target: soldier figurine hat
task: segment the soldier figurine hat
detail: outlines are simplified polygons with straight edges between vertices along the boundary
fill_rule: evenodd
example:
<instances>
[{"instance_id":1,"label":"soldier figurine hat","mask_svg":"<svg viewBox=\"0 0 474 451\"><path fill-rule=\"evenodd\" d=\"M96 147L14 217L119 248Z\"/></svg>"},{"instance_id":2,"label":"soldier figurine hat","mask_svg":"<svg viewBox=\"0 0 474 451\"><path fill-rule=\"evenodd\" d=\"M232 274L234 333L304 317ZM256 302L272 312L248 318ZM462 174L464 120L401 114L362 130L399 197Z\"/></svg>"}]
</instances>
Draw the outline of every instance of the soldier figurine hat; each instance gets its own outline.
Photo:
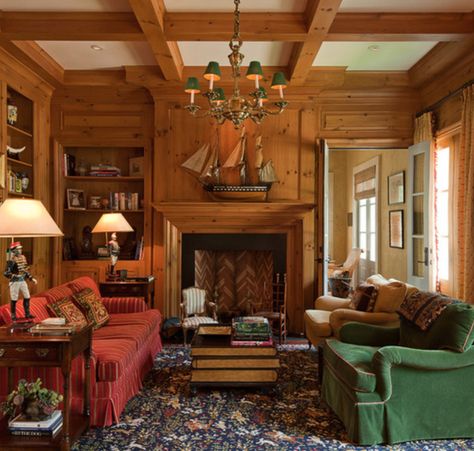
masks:
<instances>
[{"instance_id":1,"label":"soldier figurine hat","mask_svg":"<svg viewBox=\"0 0 474 451\"><path fill-rule=\"evenodd\" d=\"M20 247L21 249L22 247L21 242L12 242L10 245L10 250L13 250Z\"/></svg>"}]
</instances>

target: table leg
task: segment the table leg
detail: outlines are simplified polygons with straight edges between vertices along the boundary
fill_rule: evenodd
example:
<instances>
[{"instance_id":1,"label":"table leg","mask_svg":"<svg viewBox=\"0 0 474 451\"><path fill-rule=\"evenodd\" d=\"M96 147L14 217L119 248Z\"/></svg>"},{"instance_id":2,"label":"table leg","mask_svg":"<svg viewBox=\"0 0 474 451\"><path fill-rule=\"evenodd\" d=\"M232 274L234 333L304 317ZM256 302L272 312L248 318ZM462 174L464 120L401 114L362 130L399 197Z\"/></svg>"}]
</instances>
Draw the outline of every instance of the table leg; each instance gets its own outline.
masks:
<instances>
[{"instance_id":1,"label":"table leg","mask_svg":"<svg viewBox=\"0 0 474 451\"><path fill-rule=\"evenodd\" d=\"M71 400L71 373L70 368L66 368L62 367L63 383L64 398L63 419L63 434L62 451L70 451L70 422Z\"/></svg>"},{"instance_id":2,"label":"table leg","mask_svg":"<svg viewBox=\"0 0 474 451\"><path fill-rule=\"evenodd\" d=\"M8 367L8 393L12 393L11 392L13 389L13 369L12 367Z\"/></svg>"}]
</instances>

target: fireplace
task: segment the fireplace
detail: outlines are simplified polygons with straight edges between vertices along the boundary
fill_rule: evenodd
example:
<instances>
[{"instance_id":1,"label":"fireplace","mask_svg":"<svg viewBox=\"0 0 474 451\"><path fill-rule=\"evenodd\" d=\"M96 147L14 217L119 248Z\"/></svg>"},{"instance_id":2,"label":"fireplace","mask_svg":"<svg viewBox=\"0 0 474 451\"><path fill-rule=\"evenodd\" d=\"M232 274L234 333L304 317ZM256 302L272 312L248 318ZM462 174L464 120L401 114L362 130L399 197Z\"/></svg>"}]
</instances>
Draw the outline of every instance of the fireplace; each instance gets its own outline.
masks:
<instances>
[{"instance_id":1,"label":"fireplace","mask_svg":"<svg viewBox=\"0 0 474 451\"><path fill-rule=\"evenodd\" d=\"M195 280L194 267L195 251L203 248L204 244L197 245L188 243L208 243L216 248L207 251L272 251L274 268L273 272L287 273L287 307L289 332L303 332L303 316L305 308L310 308L314 301L314 225L313 204L300 202L231 203L209 202L161 202L155 204L157 229L154 231L155 241L153 272L156 278L157 307L161 309L165 317L179 316L182 288L194 285ZM255 243L273 243L271 247L248 248L257 244L247 246L251 236L255 236ZM227 244L221 244L221 248L217 248L218 244L226 241L226 235L231 237L232 248Z\"/></svg>"},{"instance_id":2,"label":"fireplace","mask_svg":"<svg viewBox=\"0 0 474 451\"><path fill-rule=\"evenodd\" d=\"M249 314L253 311L258 311L266 304L271 296L271 286L277 274L282 274L286 272L286 234L260 234L183 234L182 245L182 270L181 285L182 289L193 286L205 289L209 300L216 302L219 320L226 321L235 316Z\"/></svg>"}]
</instances>

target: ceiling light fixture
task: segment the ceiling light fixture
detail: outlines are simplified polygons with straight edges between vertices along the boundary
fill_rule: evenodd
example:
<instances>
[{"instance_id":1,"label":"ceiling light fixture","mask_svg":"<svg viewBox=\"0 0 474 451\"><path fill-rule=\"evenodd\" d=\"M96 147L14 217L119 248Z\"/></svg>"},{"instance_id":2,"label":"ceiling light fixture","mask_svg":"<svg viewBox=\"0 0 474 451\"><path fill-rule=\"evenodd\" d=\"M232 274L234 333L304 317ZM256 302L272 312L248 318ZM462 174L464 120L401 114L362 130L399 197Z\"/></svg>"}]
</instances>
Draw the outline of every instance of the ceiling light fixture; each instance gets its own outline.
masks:
<instances>
[{"instance_id":1,"label":"ceiling light fixture","mask_svg":"<svg viewBox=\"0 0 474 451\"><path fill-rule=\"evenodd\" d=\"M104 49L101 46L97 45L92 45L89 47L93 50L97 51L101 51Z\"/></svg>"},{"instance_id":2,"label":"ceiling light fixture","mask_svg":"<svg viewBox=\"0 0 474 451\"><path fill-rule=\"evenodd\" d=\"M281 113L289 103L284 100L283 90L288 86L284 74L280 72L274 73L271 88L279 91L280 100L274 103L276 108L272 110L264 108L263 104L267 101L267 94L264 88L260 86L260 82L263 78L263 72L259 61L251 61L246 74L246 78L255 81L255 90L250 94L251 100L241 96L239 87L240 69L244 56L240 51L242 40L240 36L240 13L239 8L240 0L234 0L235 7L234 14L234 32L229 43L232 53L228 56L232 68L233 90L231 99L226 99L222 88L214 88L214 82L221 80L221 73L218 62L213 61L209 62L204 74L204 78L209 81L209 87L207 92L203 94L208 99L209 109L198 116L201 107L195 103L195 94L201 92L198 79L194 77L189 77L185 86L185 92L190 94L190 103L184 107L194 116L199 117L211 116L221 125L227 120L231 121L236 129L240 128L245 120L249 118L259 125L267 115L276 115Z\"/></svg>"},{"instance_id":3,"label":"ceiling light fixture","mask_svg":"<svg viewBox=\"0 0 474 451\"><path fill-rule=\"evenodd\" d=\"M379 45L373 44L368 46L368 50L372 51L376 52L374 51L379 51L380 49Z\"/></svg>"}]
</instances>

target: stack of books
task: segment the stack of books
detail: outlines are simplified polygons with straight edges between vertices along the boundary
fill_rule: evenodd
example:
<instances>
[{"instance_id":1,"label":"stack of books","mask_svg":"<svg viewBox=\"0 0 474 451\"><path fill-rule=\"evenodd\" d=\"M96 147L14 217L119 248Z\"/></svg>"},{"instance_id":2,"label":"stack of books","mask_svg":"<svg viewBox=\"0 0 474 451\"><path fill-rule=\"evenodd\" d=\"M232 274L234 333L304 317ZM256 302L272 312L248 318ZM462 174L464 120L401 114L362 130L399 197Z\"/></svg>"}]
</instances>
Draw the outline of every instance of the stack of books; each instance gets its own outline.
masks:
<instances>
[{"instance_id":1,"label":"stack of books","mask_svg":"<svg viewBox=\"0 0 474 451\"><path fill-rule=\"evenodd\" d=\"M119 211L120 210L137 210L140 208L139 197L140 199L139 193L123 192L110 192L109 195L110 209Z\"/></svg>"},{"instance_id":2,"label":"stack of books","mask_svg":"<svg viewBox=\"0 0 474 451\"><path fill-rule=\"evenodd\" d=\"M34 334L51 335L68 335L72 334L75 330L75 326L71 325L40 324L39 324L36 324L29 329L30 333Z\"/></svg>"},{"instance_id":3,"label":"stack of books","mask_svg":"<svg viewBox=\"0 0 474 451\"><path fill-rule=\"evenodd\" d=\"M257 316L248 316L246 317L237 317L232 320L232 330L233 332L231 342L231 346L272 346L273 344L272 334L270 324L266 318Z\"/></svg>"},{"instance_id":4,"label":"stack of books","mask_svg":"<svg viewBox=\"0 0 474 451\"><path fill-rule=\"evenodd\" d=\"M42 421L33 421L26 418L23 413L14 418L9 424L9 430L12 435L32 436L48 436L53 437L61 430L63 423L63 418L61 410L55 410L51 416L47 419Z\"/></svg>"},{"instance_id":5,"label":"stack of books","mask_svg":"<svg viewBox=\"0 0 474 451\"><path fill-rule=\"evenodd\" d=\"M117 167L111 165L105 164L99 164L97 165L93 165L91 166L89 175L92 176L103 177L107 177L120 176L121 174L121 170Z\"/></svg>"}]
</instances>

